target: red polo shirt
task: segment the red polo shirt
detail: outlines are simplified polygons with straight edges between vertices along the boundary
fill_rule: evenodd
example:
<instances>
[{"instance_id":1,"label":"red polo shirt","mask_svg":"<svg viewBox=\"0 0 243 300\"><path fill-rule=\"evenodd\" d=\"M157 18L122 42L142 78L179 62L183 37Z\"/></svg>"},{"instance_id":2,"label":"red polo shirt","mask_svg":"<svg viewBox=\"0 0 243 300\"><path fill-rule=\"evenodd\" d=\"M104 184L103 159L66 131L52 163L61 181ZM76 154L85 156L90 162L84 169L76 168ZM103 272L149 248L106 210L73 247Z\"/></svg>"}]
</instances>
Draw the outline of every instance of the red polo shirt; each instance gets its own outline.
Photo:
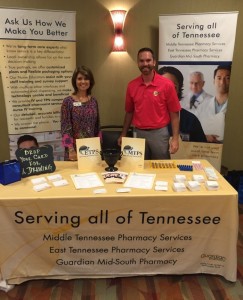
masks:
<instances>
[{"instance_id":1,"label":"red polo shirt","mask_svg":"<svg viewBox=\"0 0 243 300\"><path fill-rule=\"evenodd\" d=\"M150 128L155 129L162 128L166 126L170 123L170 116L169 112L178 112L181 108L180 104L174 85L172 81L160 75L155 72L153 80L149 85L145 85L143 81L142 76L137 77L128 84L126 95L126 99L125 108L126 112L133 112L133 117L132 124L136 127L142 129Z\"/></svg>"}]
</instances>

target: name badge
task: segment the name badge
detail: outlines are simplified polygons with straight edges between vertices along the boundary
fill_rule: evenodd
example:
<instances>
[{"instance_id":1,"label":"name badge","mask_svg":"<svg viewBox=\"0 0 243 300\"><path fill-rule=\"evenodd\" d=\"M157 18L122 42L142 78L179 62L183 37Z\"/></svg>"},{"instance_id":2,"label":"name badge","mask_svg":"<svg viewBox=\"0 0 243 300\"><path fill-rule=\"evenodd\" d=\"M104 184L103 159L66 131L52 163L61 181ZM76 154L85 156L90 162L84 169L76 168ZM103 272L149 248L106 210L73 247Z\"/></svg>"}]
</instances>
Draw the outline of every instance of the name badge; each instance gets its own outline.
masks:
<instances>
[{"instance_id":1,"label":"name badge","mask_svg":"<svg viewBox=\"0 0 243 300\"><path fill-rule=\"evenodd\" d=\"M78 107L78 106L82 106L82 103L80 102L73 102L73 106Z\"/></svg>"}]
</instances>

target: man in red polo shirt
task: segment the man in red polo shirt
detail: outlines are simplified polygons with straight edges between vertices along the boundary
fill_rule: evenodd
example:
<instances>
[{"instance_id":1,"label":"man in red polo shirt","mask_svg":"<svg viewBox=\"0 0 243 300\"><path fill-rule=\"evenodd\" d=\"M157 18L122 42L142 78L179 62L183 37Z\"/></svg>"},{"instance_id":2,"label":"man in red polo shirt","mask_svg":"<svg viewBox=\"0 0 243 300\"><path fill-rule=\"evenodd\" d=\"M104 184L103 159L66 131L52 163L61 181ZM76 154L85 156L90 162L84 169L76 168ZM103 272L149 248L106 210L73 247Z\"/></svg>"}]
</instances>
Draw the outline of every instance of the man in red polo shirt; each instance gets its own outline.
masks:
<instances>
[{"instance_id":1,"label":"man in red polo shirt","mask_svg":"<svg viewBox=\"0 0 243 300\"><path fill-rule=\"evenodd\" d=\"M153 50L149 48L143 48L138 51L137 58L138 67L141 71L141 75L130 82L127 87L125 107L126 114L125 115L123 129L119 141L121 144L121 138L126 136L126 134L131 124L135 127L136 137L145 139L145 159L169 159L171 154L177 152L179 145L179 112L181 108L174 85L170 80L159 75L155 71L156 59L155 61ZM172 137L169 143L170 137L167 126L171 122L172 132Z\"/></svg>"}]
</instances>

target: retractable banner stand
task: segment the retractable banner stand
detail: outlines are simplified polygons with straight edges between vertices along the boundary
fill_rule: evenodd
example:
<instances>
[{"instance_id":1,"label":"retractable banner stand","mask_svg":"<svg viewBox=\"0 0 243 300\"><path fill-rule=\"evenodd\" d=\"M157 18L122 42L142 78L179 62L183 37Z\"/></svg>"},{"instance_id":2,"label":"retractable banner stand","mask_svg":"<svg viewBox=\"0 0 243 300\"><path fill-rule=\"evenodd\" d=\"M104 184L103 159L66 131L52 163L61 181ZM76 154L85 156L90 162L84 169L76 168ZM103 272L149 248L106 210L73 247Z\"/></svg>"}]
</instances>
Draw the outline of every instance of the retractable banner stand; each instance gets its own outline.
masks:
<instances>
[{"instance_id":1,"label":"retractable banner stand","mask_svg":"<svg viewBox=\"0 0 243 300\"><path fill-rule=\"evenodd\" d=\"M180 125L181 140L180 151L173 157L178 158L186 157L188 158L207 159L216 168L220 171L225 124L225 115L227 111L229 87L237 23L238 12L227 12L219 13L204 13L172 15L160 15L159 20L159 61L158 66L159 72L163 74L168 72L173 74L175 82L182 107Z\"/></svg>"},{"instance_id":2,"label":"retractable banner stand","mask_svg":"<svg viewBox=\"0 0 243 300\"><path fill-rule=\"evenodd\" d=\"M72 89L71 82L71 77L76 65L76 13L72 12L25 9L0 8L0 67L3 89L5 100L10 146L10 158L15 157L16 145L18 137L23 134L30 134L35 136L40 144L49 144L53 146L55 159L61 159L63 154L63 150L61 146L60 125L60 107L63 99L70 94Z\"/></svg>"}]
</instances>

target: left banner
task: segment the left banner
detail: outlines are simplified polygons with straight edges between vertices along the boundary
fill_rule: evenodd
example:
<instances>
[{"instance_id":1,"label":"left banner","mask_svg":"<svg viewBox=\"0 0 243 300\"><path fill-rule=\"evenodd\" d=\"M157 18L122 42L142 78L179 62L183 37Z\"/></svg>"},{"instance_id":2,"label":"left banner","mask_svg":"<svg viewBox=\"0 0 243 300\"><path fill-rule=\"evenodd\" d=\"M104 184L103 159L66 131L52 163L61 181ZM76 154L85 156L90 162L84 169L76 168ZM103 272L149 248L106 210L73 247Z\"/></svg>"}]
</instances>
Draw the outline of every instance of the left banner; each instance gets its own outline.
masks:
<instances>
[{"instance_id":1,"label":"left banner","mask_svg":"<svg viewBox=\"0 0 243 300\"><path fill-rule=\"evenodd\" d=\"M53 146L55 159L62 160L63 152L61 145L60 126L60 109L62 101L72 90L71 81L72 73L76 66L76 12L56 11L25 9L0 8L0 66L6 109L8 130L10 145L10 157L15 158L16 145L18 137L23 134L30 134L35 136L40 144L49 144Z\"/></svg>"}]
</instances>

